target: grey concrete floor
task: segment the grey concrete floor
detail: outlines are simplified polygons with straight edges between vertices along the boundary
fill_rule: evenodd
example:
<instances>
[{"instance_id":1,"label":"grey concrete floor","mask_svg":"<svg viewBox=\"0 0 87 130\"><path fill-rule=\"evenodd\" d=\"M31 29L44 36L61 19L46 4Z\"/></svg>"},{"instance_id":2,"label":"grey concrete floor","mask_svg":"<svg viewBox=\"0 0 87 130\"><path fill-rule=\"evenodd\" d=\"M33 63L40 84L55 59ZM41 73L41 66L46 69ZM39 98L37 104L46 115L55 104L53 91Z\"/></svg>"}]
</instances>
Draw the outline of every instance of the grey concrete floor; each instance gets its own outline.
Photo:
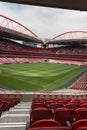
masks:
<instances>
[{"instance_id":1,"label":"grey concrete floor","mask_svg":"<svg viewBox=\"0 0 87 130\"><path fill-rule=\"evenodd\" d=\"M31 102L21 102L21 103L17 105L13 108L12 108L7 112L3 113L0 119L0 130L25 130L26 128L26 124L28 120L29 123L30 119L30 114Z\"/></svg>"}]
</instances>

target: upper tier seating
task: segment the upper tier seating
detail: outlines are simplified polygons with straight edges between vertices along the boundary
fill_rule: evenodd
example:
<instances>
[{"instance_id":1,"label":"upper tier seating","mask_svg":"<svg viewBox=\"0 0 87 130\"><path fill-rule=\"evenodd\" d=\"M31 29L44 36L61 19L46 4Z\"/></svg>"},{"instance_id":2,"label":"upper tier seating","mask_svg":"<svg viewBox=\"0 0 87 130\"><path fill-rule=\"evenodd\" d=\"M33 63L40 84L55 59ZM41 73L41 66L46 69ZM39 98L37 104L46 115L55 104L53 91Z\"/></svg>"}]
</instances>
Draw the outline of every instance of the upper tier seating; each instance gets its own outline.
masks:
<instances>
[{"instance_id":1,"label":"upper tier seating","mask_svg":"<svg viewBox=\"0 0 87 130\"><path fill-rule=\"evenodd\" d=\"M49 54L55 54L57 50L57 47L56 49L54 48L47 49L41 48L37 48L31 47L24 45L11 41L7 40L8 41L4 40L1 40L0 43L0 50L12 52L20 52L33 53L38 53L42 54L40 53L46 54L44 53Z\"/></svg>"},{"instance_id":2,"label":"upper tier seating","mask_svg":"<svg viewBox=\"0 0 87 130\"><path fill-rule=\"evenodd\" d=\"M72 54L81 55L81 54L86 55L87 53L87 47L61 47L57 50L56 54L67 54L74 55Z\"/></svg>"},{"instance_id":3,"label":"upper tier seating","mask_svg":"<svg viewBox=\"0 0 87 130\"><path fill-rule=\"evenodd\" d=\"M51 48L40 48L32 47L21 44L14 41L4 39L0 39L0 57L4 58L8 58L10 59L4 59L6 60L0 59L0 63L25 63L29 61L27 59L19 61L20 60L16 60L16 58L28 58L32 59L30 61L30 62L34 62L36 61L37 63L39 59L41 62L41 59L46 61L50 59L58 61L63 63L70 64L74 64L87 66L87 62L86 64L87 58L87 47L71 47L73 46ZM11 60L10 58L15 58Z\"/></svg>"}]
</instances>

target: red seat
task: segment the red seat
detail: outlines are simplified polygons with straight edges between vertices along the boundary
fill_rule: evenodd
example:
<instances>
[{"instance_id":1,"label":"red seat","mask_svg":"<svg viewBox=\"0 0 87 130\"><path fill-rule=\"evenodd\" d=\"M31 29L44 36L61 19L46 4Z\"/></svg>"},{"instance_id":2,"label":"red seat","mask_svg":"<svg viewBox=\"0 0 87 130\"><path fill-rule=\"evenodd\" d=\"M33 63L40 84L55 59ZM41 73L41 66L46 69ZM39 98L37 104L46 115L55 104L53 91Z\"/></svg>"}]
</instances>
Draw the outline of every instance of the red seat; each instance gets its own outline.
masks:
<instances>
[{"instance_id":1,"label":"red seat","mask_svg":"<svg viewBox=\"0 0 87 130\"><path fill-rule=\"evenodd\" d=\"M56 127L44 127L32 128L27 129L29 130L70 130L68 127L64 126L60 126Z\"/></svg>"},{"instance_id":2,"label":"red seat","mask_svg":"<svg viewBox=\"0 0 87 130\"><path fill-rule=\"evenodd\" d=\"M74 130L84 130L84 129L82 129L82 127L85 128L87 127L87 119L81 119L83 120L79 120L73 123L72 125L72 129ZM87 130L87 129L85 129L86 130Z\"/></svg>"},{"instance_id":3,"label":"red seat","mask_svg":"<svg viewBox=\"0 0 87 130\"><path fill-rule=\"evenodd\" d=\"M66 104L66 107L70 109L75 109L79 107L79 104L75 103L70 103Z\"/></svg>"},{"instance_id":4,"label":"red seat","mask_svg":"<svg viewBox=\"0 0 87 130\"><path fill-rule=\"evenodd\" d=\"M44 107L38 107L40 108L33 109L31 112L31 122L33 122L44 119L51 119L52 117L52 111Z\"/></svg>"},{"instance_id":5,"label":"red seat","mask_svg":"<svg viewBox=\"0 0 87 130\"><path fill-rule=\"evenodd\" d=\"M42 127L54 127L61 126L61 123L53 120L49 120L45 119L47 120L41 120L37 121L31 125L31 128Z\"/></svg>"},{"instance_id":6,"label":"red seat","mask_svg":"<svg viewBox=\"0 0 87 130\"><path fill-rule=\"evenodd\" d=\"M54 113L54 119L59 122L60 122L64 125L66 125L66 121L69 121L71 124L73 121L75 112L74 114L74 110L73 110L66 108L57 108Z\"/></svg>"},{"instance_id":7,"label":"red seat","mask_svg":"<svg viewBox=\"0 0 87 130\"><path fill-rule=\"evenodd\" d=\"M51 103L49 107L51 108L49 109L54 109L54 110L61 107L64 107L64 104L60 103Z\"/></svg>"},{"instance_id":8,"label":"red seat","mask_svg":"<svg viewBox=\"0 0 87 130\"><path fill-rule=\"evenodd\" d=\"M36 103L32 104L32 109L34 109L40 107L44 107L46 106L42 103Z\"/></svg>"},{"instance_id":9,"label":"red seat","mask_svg":"<svg viewBox=\"0 0 87 130\"><path fill-rule=\"evenodd\" d=\"M10 106L9 107L9 102L5 101L1 101L3 102L0 102L1 105L2 103L2 109L1 107L2 112L7 111L9 110Z\"/></svg>"},{"instance_id":10,"label":"red seat","mask_svg":"<svg viewBox=\"0 0 87 130\"><path fill-rule=\"evenodd\" d=\"M87 130L87 125L86 127L84 126L85 127L80 127L75 130Z\"/></svg>"},{"instance_id":11,"label":"red seat","mask_svg":"<svg viewBox=\"0 0 87 130\"><path fill-rule=\"evenodd\" d=\"M76 109L75 113L76 111L76 120L85 119L87 119L87 108L79 108L77 109Z\"/></svg>"},{"instance_id":12,"label":"red seat","mask_svg":"<svg viewBox=\"0 0 87 130\"><path fill-rule=\"evenodd\" d=\"M87 103L84 103L80 105L80 107L84 107L87 108Z\"/></svg>"}]
</instances>

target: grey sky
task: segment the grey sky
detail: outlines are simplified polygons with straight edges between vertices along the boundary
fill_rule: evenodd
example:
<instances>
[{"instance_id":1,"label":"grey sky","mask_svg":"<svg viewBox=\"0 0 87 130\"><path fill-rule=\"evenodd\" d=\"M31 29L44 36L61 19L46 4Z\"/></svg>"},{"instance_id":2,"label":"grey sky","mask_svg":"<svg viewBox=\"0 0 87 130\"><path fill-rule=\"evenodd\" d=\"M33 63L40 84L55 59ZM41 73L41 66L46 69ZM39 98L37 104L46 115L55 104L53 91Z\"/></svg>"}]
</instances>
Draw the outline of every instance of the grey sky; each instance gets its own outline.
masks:
<instances>
[{"instance_id":1,"label":"grey sky","mask_svg":"<svg viewBox=\"0 0 87 130\"><path fill-rule=\"evenodd\" d=\"M21 23L26 26L37 34L39 37L44 38L51 38L61 33L74 30L87 30L87 12L76 11L60 9L52 8L43 7L35 6L26 5L14 4L0 2L0 13L9 17Z\"/></svg>"}]
</instances>

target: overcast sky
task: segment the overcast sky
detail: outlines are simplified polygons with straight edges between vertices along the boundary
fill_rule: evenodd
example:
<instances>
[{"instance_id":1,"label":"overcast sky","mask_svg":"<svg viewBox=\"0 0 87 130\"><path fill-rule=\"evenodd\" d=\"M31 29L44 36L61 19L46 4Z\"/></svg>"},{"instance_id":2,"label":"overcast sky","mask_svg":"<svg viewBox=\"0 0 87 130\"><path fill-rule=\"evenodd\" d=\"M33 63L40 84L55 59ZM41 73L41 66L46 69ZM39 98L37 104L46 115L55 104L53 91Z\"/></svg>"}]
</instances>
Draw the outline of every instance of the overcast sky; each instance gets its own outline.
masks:
<instances>
[{"instance_id":1,"label":"overcast sky","mask_svg":"<svg viewBox=\"0 0 87 130\"><path fill-rule=\"evenodd\" d=\"M83 11L77 11L61 9L51 8L35 6L28 5L14 4L0 2L0 14L2 14L11 18L21 23L30 29L38 35L39 37L44 38L52 38L57 35L67 31L78 30L86 30L87 32L87 12Z\"/></svg>"}]
</instances>

